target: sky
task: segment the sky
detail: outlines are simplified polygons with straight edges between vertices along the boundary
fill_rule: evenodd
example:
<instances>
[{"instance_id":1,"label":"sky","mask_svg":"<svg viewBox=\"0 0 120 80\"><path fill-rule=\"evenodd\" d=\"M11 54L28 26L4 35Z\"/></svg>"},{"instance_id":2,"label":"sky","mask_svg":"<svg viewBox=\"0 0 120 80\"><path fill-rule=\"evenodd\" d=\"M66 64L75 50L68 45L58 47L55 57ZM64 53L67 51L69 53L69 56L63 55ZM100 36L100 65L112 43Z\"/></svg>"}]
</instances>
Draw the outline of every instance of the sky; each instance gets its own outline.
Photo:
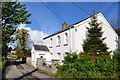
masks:
<instances>
[{"instance_id":1,"label":"sky","mask_svg":"<svg viewBox=\"0 0 120 80\"><path fill-rule=\"evenodd\" d=\"M44 38L44 37L54 33L62 29L62 22L63 24L65 20L65 22L69 25L68 26L80 21L86 18L90 17L90 15L85 12L74 5L70 2L44 2L48 7L63 19L63 21L55 15L47 8L42 4L44 3L38 2L21 2L21 4L26 4L26 9L29 13L33 14L28 18L29 20L30 22L31 20L31 24L26 24L20 25L20 28L24 28L29 30L30 32L30 36L32 40L36 43L43 44L42 38ZM102 13L109 22L113 19L118 19L118 3L116 2L73 2L76 4L80 7L86 11L91 14L94 8L96 11L96 13L101 12L102 12Z\"/></svg>"}]
</instances>

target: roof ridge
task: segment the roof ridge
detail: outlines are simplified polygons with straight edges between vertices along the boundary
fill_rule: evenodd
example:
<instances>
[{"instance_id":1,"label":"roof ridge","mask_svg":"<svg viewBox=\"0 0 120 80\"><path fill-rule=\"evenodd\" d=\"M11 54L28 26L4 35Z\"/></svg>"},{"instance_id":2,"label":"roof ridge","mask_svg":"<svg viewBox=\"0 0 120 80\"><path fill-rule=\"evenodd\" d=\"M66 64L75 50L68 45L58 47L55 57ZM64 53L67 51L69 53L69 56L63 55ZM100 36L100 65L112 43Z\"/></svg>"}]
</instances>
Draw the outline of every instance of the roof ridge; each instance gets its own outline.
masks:
<instances>
[{"instance_id":1,"label":"roof ridge","mask_svg":"<svg viewBox=\"0 0 120 80\"><path fill-rule=\"evenodd\" d=\"M68 29L73 27L73 25L80 23L92 17L93 16L95 16L93 15L80 21L68 26L67 28L63 29L60 30L48 36L43 38L43 40L47 38L57 34L66 30L68 30ZM96 14L95 15L98 15L99 13L103 14L100 12L99 12Z\"/></svg>"}]
</instances>

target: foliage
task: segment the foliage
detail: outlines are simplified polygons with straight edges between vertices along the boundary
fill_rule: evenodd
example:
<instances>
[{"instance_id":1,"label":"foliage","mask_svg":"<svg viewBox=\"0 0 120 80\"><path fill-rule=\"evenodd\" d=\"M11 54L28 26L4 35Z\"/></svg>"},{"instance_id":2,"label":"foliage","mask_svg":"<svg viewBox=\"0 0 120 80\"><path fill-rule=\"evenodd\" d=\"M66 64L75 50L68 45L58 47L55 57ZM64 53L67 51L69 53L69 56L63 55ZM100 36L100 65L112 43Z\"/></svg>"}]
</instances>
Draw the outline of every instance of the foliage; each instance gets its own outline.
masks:
<instances>
[{"instance_id":1,"label":"foliage","mask_svg":"<svg viewBox=\"0 0 120 80\"><path fill-rule=\"evenodd\" d=\"M13 58L18 59L19 59L19 57L15 55L12 55Z\"/></svg>"},{"instance_id":2,"label":"foliage","mask_svg":"<svg viewBox=\"0 0 120 80\"><path fill-rule=\"evenodd\" d=\"M97 18L96 14L95 16L94 14L94 10L93 12L93 16L91 18L91 22L89 24L90 27L87 27L87 29L88 31L86 40L84 41L83 48L85 54L82 54L82 53L78 55L75 53L67 53L65 57L64 58L63 65L57 66L58 70L56 74L56 76L63 78L77 78L75 79L80 78L119 78L120 76L120 70L119 66L120 66L119 62L120 60L120 54L119 54L115 52L114 51L114 55L112 61L110 55L107 54L111 53L107 51L108 49L107 45L104 43L102 42L106 39L104 38L102 38L102 34L103 34L102 30L101 23L98 23Z\"/></svg>"},{"instance_id":3,"label":"foliage","mask_svg":"<svg viewBox=\"0 0 120 80\"><path fill-rule=\"evenodd\" d=\"M31 58L31 48L29 48L27 49L27 53Z\"/></svg>"},{"instance_id":4,"label":"foliage","mask_svg":"<svg viewBox=\"0 0 120 80\"><path fill-rule=\"evenodd\" d=\"M25 29L21 29L17 31L16 34L15 39L17 43L16 50L16 54L19 58L23 55L21 54L29 54L31 49L28 47L34 42L31 41L28 31L29 33L29 31Z\"/></svg>"},{"instance_id":5,"label":"foliage","mask_svg":"<svg viewBox=\"0 0 120 80\"><path fill-rule=\"evenodd\" d=\"M57 73L54 75L62 78L116 78L120 77L118 75L118 66L119 64L117 59L115 57L112 61L109 55L99 55L97 58L95 63L90 61L90 55L86 54L82 54L82 57L77 57L75 60L75 62L70 62L70 63L68 62L64 64L57 67L58 69ZM69 55L65 56L68 58L64 58L65 60L66 62L66 60L71 60L71 59L71 57L68 57L67 56L71 56L68 54ZM72 53L71 55L72 55L76 53ZM70 59L67 59L69 58L70 58Z\"/></svg>"},{"instance_id":6,"label":"foliage","mask_svg":"<svg viewBox=\"0 0 120 80\"><path fill-rule=\"evenodd\" d=\"M63 57L66 59L62 62L65 64L70 63L74 63L78 57L76 53L74 53L72 54L67 52L66 55L68 56Z\"/></svg>"},{"instance_id":7,"label":"foliage","mask_svg":"<svg viewBox=\"0 0 120 80\"><path fill-rule=\"evenodd\" d=\"M5 67L6 62L5 58L0 56L1 59L2 57L2 60L0 60L0 70L3 70Z\"/></svg>"},{"instance_id":8,"label":"foliage","mask_svg":"<svg viewBox=\"0 0 120 80\"><path fill-rule=\"evenodd\" d=\"M3 70L5 67L6 61L4 60L5 61L0 61L0 66L1 64L0 70Z\"/></svg>"},{"instance_id":9,"label":"foliage","mask_svg":"<svg viewBox=\"0 0 120 80\"><path fill-rule=\"evenodd\" d=\"M30 24L29 20L28 22L28 17L29 17L32 15L27 12L29 11L26 11L26 5L21 5L20 2L3 2L2 5L2 28L1 26L2 34L2 51L3 55L2 53L3 56L7 56L8 49L8 45L12 40L12 36L16 30L16 29L19 25L23 23L26 24Z\"/></svg>"},{"instance_id":10,"label":"foliage","mask_svg":"<svg viewBox=\"0 0 120 80\"><path fill-rule=\"evenodd\" d=\"M104 43L102 42L106 39L104 38L102 38L102 34L103 34L102 30L101 23L98 23L97 19L97 15L94 14L94 10L93 12L93 16L91 18L91 22L89 24L90 27L87 27L87 31L88 30L86 37L87 36L86 40L84 41L83 48L84 52L87 53L94 55L98 54L96 53L102 54L109 53L107 52L108 48L107 45Z\"/></svg>"}]
</instances>

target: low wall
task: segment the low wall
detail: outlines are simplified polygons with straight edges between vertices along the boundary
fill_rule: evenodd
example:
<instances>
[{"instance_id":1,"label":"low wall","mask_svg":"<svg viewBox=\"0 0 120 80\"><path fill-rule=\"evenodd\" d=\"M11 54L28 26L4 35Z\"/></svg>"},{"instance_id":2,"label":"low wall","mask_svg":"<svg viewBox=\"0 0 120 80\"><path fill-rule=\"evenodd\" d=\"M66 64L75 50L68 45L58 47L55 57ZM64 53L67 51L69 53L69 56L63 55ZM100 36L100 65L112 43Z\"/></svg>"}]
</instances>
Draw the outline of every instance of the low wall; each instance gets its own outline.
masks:
<instances>
[{"instance_id":1,"label":"low wall","mask_svg":"<svg viewBox=\"0 0 120 80\"><path fill-rule=\"evenodd\" d=\"M26 57L26 63L27 63L32 66L31 59L31 57Z\"/></svg>"},{"instance_id":2,"label":"low wall","mask_svg":"<svg viewBox=\"0 0 120 80\"><path fill-rule=\"evenodd\" d=\"M57 69L55 63L55 62L51 64L53 65L47 66L46 65L46 60L43 58L38 58L37 61L37 66L36 64L37 68L39 68L41 70L46 71L46 72L55 74L57 71Z\"/></svg>"}]
</instances>

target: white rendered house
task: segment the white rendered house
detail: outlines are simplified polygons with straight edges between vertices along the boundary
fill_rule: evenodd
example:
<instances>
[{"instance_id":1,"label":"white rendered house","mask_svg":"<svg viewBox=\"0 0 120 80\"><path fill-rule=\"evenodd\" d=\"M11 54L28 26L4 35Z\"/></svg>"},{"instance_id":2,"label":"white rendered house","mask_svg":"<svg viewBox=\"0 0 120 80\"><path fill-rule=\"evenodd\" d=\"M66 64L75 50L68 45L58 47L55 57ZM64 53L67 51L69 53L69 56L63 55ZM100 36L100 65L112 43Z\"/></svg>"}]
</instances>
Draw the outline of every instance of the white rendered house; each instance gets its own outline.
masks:
<instances>
[{"instance_id":1,"label":"white rendered house","mask_svg":"<svg viewBox=\"0 0 120 80\"><path fill-rule=\"evenodd\" d=\"M38 57L39 58L44 58L48 61L50 61L50 57L49 59L50 54L48 48L44 45L33 45L32 48L31 52L32 64L35 68L36 66Z\"/></svg>"},{"instance_id":2,"label":"white rendered house","mask_svg":"<svg viewBox=\"0 0 120 80\"><path fill-rule=\"evenodd\" d=\"M49 50L49 54L50 56L48 57L50 61L55 60L59 60L61 63L64 58L66 52L77 52L78 55L79 52L83 52L83 50L82 45L84 40L86 40L86 35L87 31L86 27L89 27L89 24L87 23L91 22L91 17L90 17L88 18L76 23L69 26L68 27L66 23L63 23L62 26L62 30L59 31L44 38L43 37L44 42L44 46L45 44ZM118 36L114 29L113 29L109 23L103 15L102 13L97 13L99 14L96 14L98 22L99 23L103 22L102 23L101 25L102 27L102 31L104 32L102 36L107 38L104 40L104 44L105 42L109 48L109 51L113 51L112 52L117 50L118 48Z\"/></svg>"}]
</instances>

